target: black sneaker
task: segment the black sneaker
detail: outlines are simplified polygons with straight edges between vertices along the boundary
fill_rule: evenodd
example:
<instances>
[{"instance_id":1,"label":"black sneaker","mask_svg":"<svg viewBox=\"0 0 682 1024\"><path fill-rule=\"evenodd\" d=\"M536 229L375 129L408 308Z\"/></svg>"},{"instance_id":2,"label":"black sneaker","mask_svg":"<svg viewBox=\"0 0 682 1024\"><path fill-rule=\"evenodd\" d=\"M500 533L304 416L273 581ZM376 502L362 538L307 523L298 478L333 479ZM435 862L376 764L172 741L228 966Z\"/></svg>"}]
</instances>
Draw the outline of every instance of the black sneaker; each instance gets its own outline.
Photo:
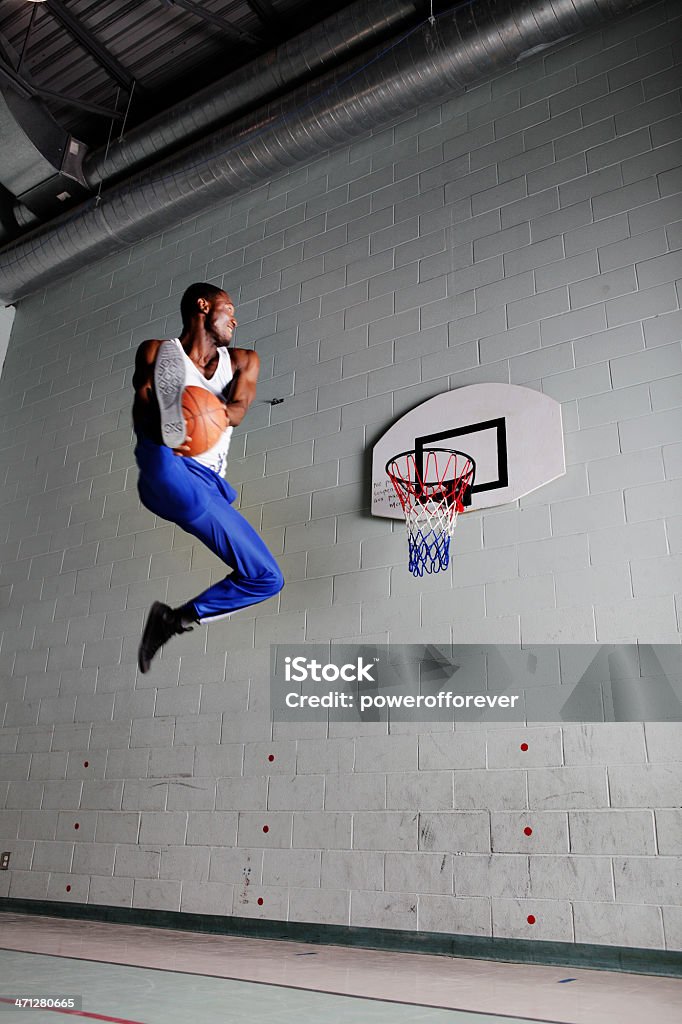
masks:
<instances>
[{"instance_id":1,"label":"black sneaker","mask_svg":"<svg viewBox=\"0 0 682 1024\"><path fill-rule=\"evenodd\" d=\"M184 442L186 437L186 428L181 404L185 383L185 361L182 353L173 340L166 340L159 348L155 362L154 373L155 389L160 411L160 424L163 444L171 448L176 448Z\"/></svg>"},{"instance_id":2,"label":"black sneaker","mask_svg":"<svg viewBox=\"0 0 682 1024\"><path fill-rule=\"evenodd\" d=\"M172 636L193 630L191 626L185 627L181 624L177 612L167 605L157 601L152 604L147 619L138 651L138 664L141 672L145 673L149 670L151 662L157 652Z\"/></svg>"}]
</instances>

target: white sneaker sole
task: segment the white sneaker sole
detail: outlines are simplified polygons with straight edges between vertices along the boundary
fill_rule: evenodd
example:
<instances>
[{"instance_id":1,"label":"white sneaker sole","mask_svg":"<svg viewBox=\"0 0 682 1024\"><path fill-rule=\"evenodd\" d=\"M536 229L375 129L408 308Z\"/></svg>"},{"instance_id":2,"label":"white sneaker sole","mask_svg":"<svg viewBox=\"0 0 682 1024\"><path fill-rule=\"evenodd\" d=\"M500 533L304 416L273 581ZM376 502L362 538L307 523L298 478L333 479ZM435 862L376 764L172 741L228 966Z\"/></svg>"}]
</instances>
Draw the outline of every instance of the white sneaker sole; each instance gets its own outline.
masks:
<instances>
[{"instance_id":1,"label":"white sneaker sole","mask_svg":"<svg viewBox=\"0 0 682 1024\"><path fill-rule=\"evenodd\" d=\"M185 382L185 367L182 355L175 344L167 340L159 348L155 364L154 375L155 388L160 410L161 433L163 444L171 448L176 448L184 442L186 437L186 428L181 405Z\"/></svg>"}]
</instances>

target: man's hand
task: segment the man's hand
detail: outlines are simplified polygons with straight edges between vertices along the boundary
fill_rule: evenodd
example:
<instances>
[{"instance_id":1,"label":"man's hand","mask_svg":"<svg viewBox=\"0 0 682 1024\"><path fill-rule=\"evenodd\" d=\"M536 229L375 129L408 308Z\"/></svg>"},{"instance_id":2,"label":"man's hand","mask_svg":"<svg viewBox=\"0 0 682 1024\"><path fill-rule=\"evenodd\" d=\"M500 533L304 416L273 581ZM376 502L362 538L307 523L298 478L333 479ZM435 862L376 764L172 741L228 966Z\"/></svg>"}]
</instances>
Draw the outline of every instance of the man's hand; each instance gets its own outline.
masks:
<instances>
[{"instance_id":1,"label":"man's hand","mask_svg":"<svg viewBox=\"0 0 682 1024\"><path fill-rule=\"evenodd\" d=\"M175 455L186 456L190 455L190 442L192 441L192 437L188 435L182 445L178 446L172 450ZM225 403L221 403L225 418L225 424L223 429L226 429L232 425L228 409Z\"/></svg>"},{"instance_id":2,"label":"man's hand","mask_svg":"<svg viewBox=\"0 0 682 1024\"><path fill-rule=\"evenodd\" d=\"M186 456L190 455L190 444L192 437L187 435L183 444L172 450L175 455Z\"/></svg>"}]
</instances>

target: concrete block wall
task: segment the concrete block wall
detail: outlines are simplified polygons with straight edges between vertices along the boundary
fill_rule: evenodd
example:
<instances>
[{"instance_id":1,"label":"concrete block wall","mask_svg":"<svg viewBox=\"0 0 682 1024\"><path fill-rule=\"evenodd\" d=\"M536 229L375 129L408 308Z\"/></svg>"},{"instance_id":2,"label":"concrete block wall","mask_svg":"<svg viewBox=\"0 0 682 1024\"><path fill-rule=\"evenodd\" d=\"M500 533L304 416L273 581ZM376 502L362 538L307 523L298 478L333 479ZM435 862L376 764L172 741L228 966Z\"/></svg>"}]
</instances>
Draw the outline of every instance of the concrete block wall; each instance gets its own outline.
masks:
<instances>
[{"instance_id":1,"label":"concrete block wall","mask_svg":"<svg viewBox=\"0 0 682 1024\"><path fill-rule=\"evenodd\" d=\"M1 895L352 925L682 949L680 728L661 724L483 727L427 724L269 723L268 645L277 641L679 642L682 544L680 438L682 210L679 8L663 3L537 57L460 96L389 125L20 302L0 387L1 435L0 848L11 851L11 870L0 874ZM222 575L221 565L187 535L147 513L137 499L130 416L133 357L138 342L179 332L179 299L186 284L204 278L227 287L239 306L238 344L256 347L264 365L258 399L234 439L228 476L240 490L241 509L277 554L288 584L278 598L170 643L148 676L137 675L135 654L145 613L154 598L181 603ZM516 504L461 517L451 571L417 583L408 572L401 525L369 517L369 446L397 415L436 393L480 381L506 381L542 390L563 404L568 464L567 475Z\"/></svg>"}]
</instances>

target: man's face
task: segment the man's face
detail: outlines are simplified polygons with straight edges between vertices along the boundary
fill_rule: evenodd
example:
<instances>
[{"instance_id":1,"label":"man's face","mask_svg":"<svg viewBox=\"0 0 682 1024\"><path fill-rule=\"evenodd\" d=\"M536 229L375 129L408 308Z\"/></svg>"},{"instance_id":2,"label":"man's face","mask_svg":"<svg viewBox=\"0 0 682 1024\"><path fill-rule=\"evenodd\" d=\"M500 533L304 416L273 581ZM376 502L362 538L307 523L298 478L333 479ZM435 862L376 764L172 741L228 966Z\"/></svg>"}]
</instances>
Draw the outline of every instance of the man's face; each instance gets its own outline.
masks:
<instances>
[{"instance_id":1,"label":"man's face","mask_svg":"<svg viewBox=\"0 0 682 1024\"><path fill-rule=\"evenodd\" d=\"M221 292L212 300L210 309L205 320L205 329L212 336L216 346L230 346L237 324L233 302L227 293Z\"/></svg>"}]
</instances>

